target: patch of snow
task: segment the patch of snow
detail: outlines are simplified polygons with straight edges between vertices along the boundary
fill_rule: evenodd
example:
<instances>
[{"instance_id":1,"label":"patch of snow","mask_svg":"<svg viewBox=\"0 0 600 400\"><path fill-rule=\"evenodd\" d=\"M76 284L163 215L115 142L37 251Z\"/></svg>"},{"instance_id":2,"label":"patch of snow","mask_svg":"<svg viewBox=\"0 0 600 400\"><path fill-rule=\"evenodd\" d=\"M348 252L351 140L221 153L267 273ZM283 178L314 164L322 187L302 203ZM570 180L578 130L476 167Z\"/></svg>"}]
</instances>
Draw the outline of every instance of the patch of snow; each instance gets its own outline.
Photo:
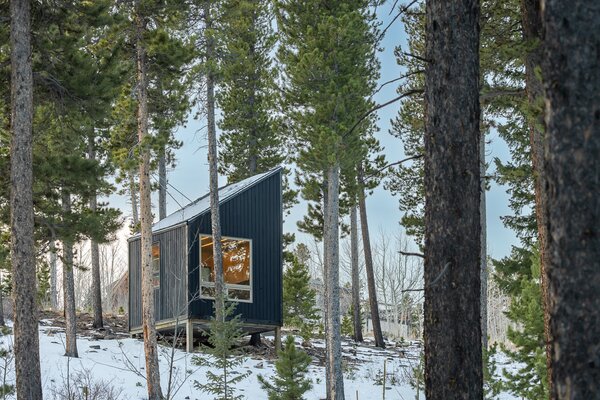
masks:
<instances>
[{"instance_id":1,"label":"patch of snow","mask_svg":"<svg viewBox=\"0 0 600 400\"><path fill-rule=\"evenodd\" d=\"M119 340L97 340L78 336L77 343L80 358L68 358L64 356L64 333L62 329L46 325L40 325L40 361L45 398L50 399L54 389L63 385L68 375L73 376L78 372L87 371L95 380L109 382L110 386L122 390L122 399L129 400L148 398L145 383L145 361L142 340L130 338ZM411 400L416 398L416 392L408 384L408 374L418 363L421 343L411 342L402 347L391 346L384 350L365 345L358 346L351 342L343 341L344 358L349 360L344 370L346 399L377 400L383 399L383 387L380 383L385 361L386 367L386 400ZM202 353L190 354L175 349L173 361L173 379L179 388L173 399L206 399L211 397L194 388L194 381L204 381L208 367L199 367L193 364L192 357ZM268 377L274 376L274 361L250 355L239 369L240 372L251 371L250 375L237 386L238 392L250 400L258 400L267 398L257 379L258 374ZM326 385L324 368L315 360L309 368L308 376L313 384L312 390L306 394L305 399L314 400L325 398ZM160 362L162 387L165 392L168 382L170 348L160 346ZM12 342L12 334L0 338L1 345L8 348ZM324 347L323 340L316 340L312 342L315 349ZM8 377L9 381L14 381L14 370ZM500 399L515 399L507 395ZM425 399L422 391L419 399Z\"/></svg>"}]
</instances>

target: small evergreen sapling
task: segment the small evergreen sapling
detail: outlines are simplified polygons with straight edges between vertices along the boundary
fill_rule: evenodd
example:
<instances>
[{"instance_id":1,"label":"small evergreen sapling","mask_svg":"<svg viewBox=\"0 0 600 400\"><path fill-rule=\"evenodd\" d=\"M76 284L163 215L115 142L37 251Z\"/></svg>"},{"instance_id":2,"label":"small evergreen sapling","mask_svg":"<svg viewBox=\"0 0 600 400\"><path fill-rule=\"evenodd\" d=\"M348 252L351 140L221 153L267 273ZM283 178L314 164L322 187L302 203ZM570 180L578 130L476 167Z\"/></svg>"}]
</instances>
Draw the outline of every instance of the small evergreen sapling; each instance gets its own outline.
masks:
<instances>
[{"instance_id":1,"label":"small evergreen sapling","mask_svg":"<svg viewBox=\"0 0 600 400\"><path fill-rule=\"evenodd\" d=\"M316 307L316 291L310 287L310 276L308 268L304 263L301 263L296 255L292 255L291 263L285 271L283 279L283 315L285 324L300 329L302 337L305 342L309 341L317 324L318 319Z\"/></svg>"},{"instance_id":2,"label":"small evergreen sapling","mask_svg":"<svg viewBox=\"0 0 600 400\"><path fill-rule=\"evenodd\" d=\"M270 383L267 379L260 375L258 377L261 387L267 392L269 400L300 400L304 399L303 395L312 387L311 381L305 375L311 362L311 357L295 346L294 337L290 335L286 339L284 346L278 353L278 359L275 364L276 374Z\"/></svg>"},{"instance_id":3,"label":"small evergreen sapling","mask_svg":"<svg viewBox=\"0 0 600 400\"><path fill-rule=\"evenodd\" d=\"M210 370L206 373L206 383L194 382L194 386L202 391L215 396L214 400L234 400L243 399L244 396L235 394L237 384L251 374L250 370L243 373L237 370L247 358L234 348L243 335L239 314L235 315L236 303L225 303L222 320L213 318L210 323L209 343L211 347L205 347L205 352L212 357L205 358L198 356L193 357L193 364L217 368L217 373Z\"/></svg>"}]
</instances>

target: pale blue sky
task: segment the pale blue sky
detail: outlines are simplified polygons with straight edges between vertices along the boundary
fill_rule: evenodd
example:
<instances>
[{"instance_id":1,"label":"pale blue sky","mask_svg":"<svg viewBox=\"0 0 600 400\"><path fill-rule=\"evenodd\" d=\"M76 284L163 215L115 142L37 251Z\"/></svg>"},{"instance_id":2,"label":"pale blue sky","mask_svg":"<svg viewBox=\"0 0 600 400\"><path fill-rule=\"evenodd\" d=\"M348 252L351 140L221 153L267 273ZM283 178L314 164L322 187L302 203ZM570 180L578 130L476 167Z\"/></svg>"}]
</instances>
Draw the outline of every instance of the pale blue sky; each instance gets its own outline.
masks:
<instances>
[{"instance_id":1,"label":"pale blue sky","mask_svg":"<svg viewBox=\"0 0 600 400\"><path fill-rule=\"evenodd\" d=\"M177 166L169 171L168 182L192 200L208 192L208 169L206 151L206 134L204 130L205 121L190 119L187 126L179 129L176 134L177 138L183 142L183 147L176 152ZM507 191L494 183L487 195L487 215L488 253L496 259L510 253L510 246L517 243L514 233L503 226L499 216L510 214ZM380 186L367 201L370 228L373 233L381 230L385 233L394 234L401 230L399 223L401 213L398 207L398 200ZM381 66L381 83L399 77L400 71L393 53L396 44L405 44L405 34L399 19L388 31L382 43L383 51L379 55ZM377 136L384 148L385 155L389 163L404 158L401 141L389 134L390 120L397 114L399 105L395 103L379 111L379 132ZM294 208L285 223L285 230L297 233L297 241L310 241L308 236L297 232L296 222L301 219L306 210L306 204L302 202ZM509 156L506 144L493 133L488 139L489 144L486 158L489 163L495 156L506 160ZM168 196L168 213L173 212L190 201L170 187L169 192L174 198ZM396 97L396 85L392 84L383 88L375 97L376 103L382 103ZM126 216L131 214L130 208L123 197L113 196L110 201L123 209ZM378 14L385 27L392 17L389 13L391 5L379 9ZM224 178L220 178L221 185L226 183Z\"/></svg>"}]
</instances>

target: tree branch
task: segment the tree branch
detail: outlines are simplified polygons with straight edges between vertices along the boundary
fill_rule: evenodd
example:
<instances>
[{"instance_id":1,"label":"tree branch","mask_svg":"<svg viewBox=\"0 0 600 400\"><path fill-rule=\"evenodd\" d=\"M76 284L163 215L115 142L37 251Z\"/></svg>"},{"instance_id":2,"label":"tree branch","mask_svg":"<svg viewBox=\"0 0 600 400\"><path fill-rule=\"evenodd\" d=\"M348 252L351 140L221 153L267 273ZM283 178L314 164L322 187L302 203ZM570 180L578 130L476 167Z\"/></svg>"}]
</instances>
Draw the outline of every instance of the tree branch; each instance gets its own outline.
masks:
<instances>
[{"instance_id":1,"label":"tree branch","mask_svg":"<svg viewBox=\"0 0 600 400\"><path fill-rule=\"evenodd\" d=\"M373 172L365 177L366 179L371 178L375 176L377 174L393 166L398 165L411 160L418 159L423 157L423 154L419 154L388 164L381 168L376 171Z\"/></svg>"},{"instance_id":2,"label":"tree branch","mask_svg":"<svg viewBox=\"0 0 600 400\"><path fill-rule=\"evenodd\" d=\"M485 91L480 94L480 103L484 105L499 97L507 96L520 97L525 95L525 89L518 89L496 88L491 88Z\"/></svg>"},{"instance_id":3,"label":"tree branch","mask_svg":"<svg viewBox=\"0 0 600 400\"><path fill-rule=\"evenodd\" d=\"M371 114L376 111L400 100L411 95L423 93L423 89L413 89L415 90L410 90L385 103L375 106L369 110L358 119L358 121L342 136L345 137L349 135L357 128L359 124Z\"/></svg>"},{"instance_id":4,"label":"tree branch","mask_svg":"<svg viewBox=\"0 0 600 400\"><path fill-rule=\"evenodd\" d=\"M434 280L426 287L429 288L435 286L442 277L445 274L449 267L451 263L447 262L442 270ZM424 288L414 289L407 289L401 291L403 292L423 291L425 291L425 286Z\"/></svg>"},{"instance_id":5,"label":"tree branch","mask_svg":"<svg viewBox=\"0 0 600 400\"><path fill-rule=\"evenodd\" d=\"M408 73L394 79L388 81L381 84L377 90L373 93L372 97L376 94L381 91L381 89L387 85L395 82L402 79L425 72L425 70L420 69L418 70L412 71Z\"/></svg>"},{"instance_id":6,"label":"tree branch","mask_svg":"<svg viewBox=\"0 0 600 400\"><path fill-rule=\"evenodd\" d=\"M400 254L406 256L412 256L419 257L424 259L425 257L425 255L421 253L409 252L399 251Z\"/></svg>"},{"instance_id":7,"label":"tree branch","mask_svg":"<svg viewBox=\"0 0 600 400\"><path fill-rule=\"evenodd\" d=\"M414 58L427 63L431 63L432 61L432 60L425 58L411 53L405 52L400 53L406 56Z\"/></svg>"},{"instance_id":8,"label":"tree branch","mask_svg":"<svg viewBox=\"0 0 600 400\"><path fill-rule=\"evenodd\" d=\"M418 0L413 0L408 4L404 6L400 9L398 13L388 24L382 31L379 37L380 40L384 37L387 31L400 16L407 11L411 6L415 4ZM389 14L390 15L395 7L398 1L399 0L396 0Z\"/></svg>"}]
</instances>

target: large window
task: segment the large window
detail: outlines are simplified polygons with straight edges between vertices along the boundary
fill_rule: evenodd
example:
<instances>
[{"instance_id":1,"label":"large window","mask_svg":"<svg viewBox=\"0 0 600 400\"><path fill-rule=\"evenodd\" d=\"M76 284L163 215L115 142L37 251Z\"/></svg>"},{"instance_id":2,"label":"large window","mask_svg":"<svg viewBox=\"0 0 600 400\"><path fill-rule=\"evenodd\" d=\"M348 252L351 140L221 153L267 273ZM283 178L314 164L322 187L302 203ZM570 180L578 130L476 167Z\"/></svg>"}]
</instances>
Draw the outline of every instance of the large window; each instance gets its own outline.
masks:
<instances>
[{"instance_id":1,"label":"large window","mask_svg":"<svg viewBox=\"0 0 600 400\"><path fill-rule=\"evenodd\" d=\"M223 264L223 268L226 294L229 300L241 302L252 302L252 287L251 283L252 275L251 250L251 241L247 239L226 238L222 238ZM213 242L211 236L201 236L200 256L201 264L200 282L201 298L214 298L215 292L215 276L213 250Z\"/></svg>"},{"instance_id":2,"label":"large window","mask_svg":"<svg viewBox=\"0 0 600 400\"><path fill-rule=\"evenodd\" d=\"M155 289L160 287L160 246L158 242L152 245L152 258L151 262L152 272L152 284Z\"/></svg>"}]
</instances>

